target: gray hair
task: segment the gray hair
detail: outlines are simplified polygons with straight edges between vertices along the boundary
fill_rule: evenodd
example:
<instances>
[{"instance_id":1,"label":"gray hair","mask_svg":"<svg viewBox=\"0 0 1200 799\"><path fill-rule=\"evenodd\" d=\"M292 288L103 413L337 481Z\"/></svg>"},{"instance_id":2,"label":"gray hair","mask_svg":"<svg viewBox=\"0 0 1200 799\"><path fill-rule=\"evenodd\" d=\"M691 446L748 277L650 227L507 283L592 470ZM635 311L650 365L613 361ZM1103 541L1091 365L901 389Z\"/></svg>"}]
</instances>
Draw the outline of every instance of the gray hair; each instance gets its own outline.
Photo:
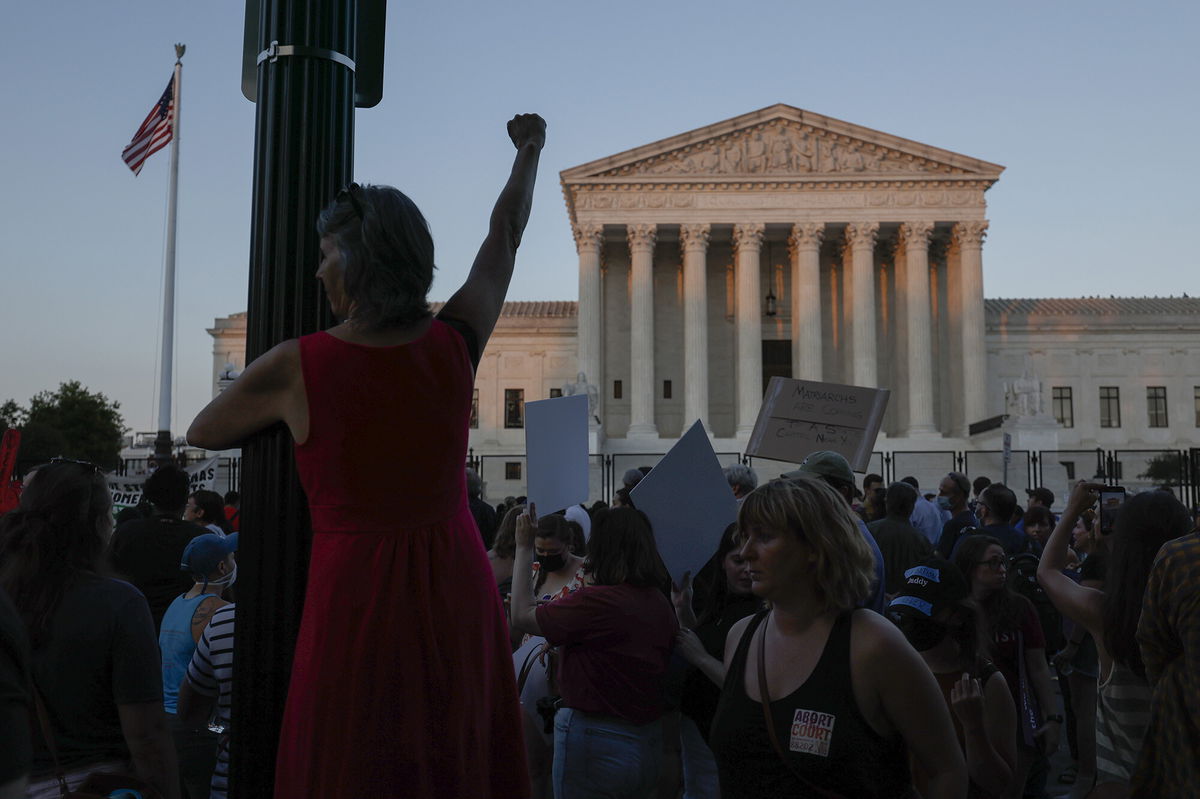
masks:
<instances>
[{"instance_id":1,"label":"gray hair","mask_svg":"<svg viewBox=\"0 0 1200 799\"><path fill-rule=\"evenodd\" d=\"M468 467L465 469L467 488L467 493L469 498L477 498L481 496L482 488L482 480L479 474L472 468Z\"/></svg>"},{"instance_id":2,"label":"gray hair","mask_svg":"<svg viewBox=\"0 0 1200 799\"><path fill-rule=\"evenodd\" d=\"M756 473L751 467L741 464L734 464L723 469L723 473L731 488L740 486L746 492L754 490L758 484L758 479Z\"/></svg>"},{"instance_id":3,"label":"gray hair","mask_svg":"<svg viewBox=\"0 0 1200 799\"><path fill-rule=\"evenodd\" d=\"M627 489L631 489L641 481L645 475L639 468L632 468L625 471L622 477L622 483Z\"/></svg>"}]
</instances>

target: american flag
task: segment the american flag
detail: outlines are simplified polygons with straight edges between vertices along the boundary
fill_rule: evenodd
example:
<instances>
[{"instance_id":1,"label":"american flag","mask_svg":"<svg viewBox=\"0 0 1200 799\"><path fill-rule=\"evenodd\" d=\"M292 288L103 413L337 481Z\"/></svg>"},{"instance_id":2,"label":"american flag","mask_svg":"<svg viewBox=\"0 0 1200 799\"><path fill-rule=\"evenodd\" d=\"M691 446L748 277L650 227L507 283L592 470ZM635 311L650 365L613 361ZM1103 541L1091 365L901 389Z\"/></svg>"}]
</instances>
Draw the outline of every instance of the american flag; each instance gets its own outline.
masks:
<instances>
[{"instance_id":1,"label":"american flag","mask_svg":"<svg viewBox=\"0 0 1200 799\"><path fill-rule=\"evenodd\" d=\"M135 175L139 174L144 163L149 156L166 146L172 140L174 121L174 74L166 89L147 117L141 124L131 141L123 151L122 158Z\"/></svg>"}]
</instances>

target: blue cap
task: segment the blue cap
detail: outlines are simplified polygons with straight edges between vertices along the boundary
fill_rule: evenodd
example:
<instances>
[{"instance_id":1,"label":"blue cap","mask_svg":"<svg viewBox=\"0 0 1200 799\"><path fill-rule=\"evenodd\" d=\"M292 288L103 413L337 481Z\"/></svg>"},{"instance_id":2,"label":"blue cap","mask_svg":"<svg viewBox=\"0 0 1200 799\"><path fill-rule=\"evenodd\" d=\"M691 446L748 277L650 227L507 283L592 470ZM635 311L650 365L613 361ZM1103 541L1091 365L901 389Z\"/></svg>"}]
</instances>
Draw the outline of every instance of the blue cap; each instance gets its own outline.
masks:
<instances>
[{"instance_id":1,"label":"blue cap","mask_svg":"<svg viewBox=\"0 0 1200 799\"><path fill-rule=\"evenodd\" d=\"M207 533L194 537L184 549L180 566L181 570L194 575L208 577L226 557L237 549L237 535L224 537L211 533Z\"/></svg>"}]
</instances>

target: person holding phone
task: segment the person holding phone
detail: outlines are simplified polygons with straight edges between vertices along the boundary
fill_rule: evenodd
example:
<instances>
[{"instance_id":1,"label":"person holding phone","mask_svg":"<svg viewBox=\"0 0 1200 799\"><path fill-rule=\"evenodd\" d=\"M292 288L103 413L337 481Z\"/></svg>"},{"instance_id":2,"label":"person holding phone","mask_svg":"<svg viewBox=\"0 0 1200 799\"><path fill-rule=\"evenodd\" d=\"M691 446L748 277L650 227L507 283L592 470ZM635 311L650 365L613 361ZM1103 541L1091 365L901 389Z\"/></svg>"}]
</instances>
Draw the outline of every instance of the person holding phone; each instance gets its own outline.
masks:
<instances>
[{"instance_id":1,"label":"person holding phone","mask_svg":"<svg viewBox=\"0 0 1200 799\"><path fill-rule=\"evenodd\" d=\"M1121 503L1112 501L1121 493L1099 484L1079 481L1072 491L1066 508L1044 550L1037 572L1038 581L1058 610L1092 634L1097 646L1100 668L1096 715L1097 779L1094 797L1128 797L1130 778L1138 758L1148 723L1151 694L1136 634L1149 575L1155 557L1163 543L1188 533L1187 511L1169 492L1153 491L1140 494L1121 505L1113 520L1110 556L1103 590L1078 584L1063 572L1068 562L1069 539L1080 515L1099 501L1102 530L1106 505L1102 497L1109 494L1108 509Z\"/></svg>"}]
</instances>

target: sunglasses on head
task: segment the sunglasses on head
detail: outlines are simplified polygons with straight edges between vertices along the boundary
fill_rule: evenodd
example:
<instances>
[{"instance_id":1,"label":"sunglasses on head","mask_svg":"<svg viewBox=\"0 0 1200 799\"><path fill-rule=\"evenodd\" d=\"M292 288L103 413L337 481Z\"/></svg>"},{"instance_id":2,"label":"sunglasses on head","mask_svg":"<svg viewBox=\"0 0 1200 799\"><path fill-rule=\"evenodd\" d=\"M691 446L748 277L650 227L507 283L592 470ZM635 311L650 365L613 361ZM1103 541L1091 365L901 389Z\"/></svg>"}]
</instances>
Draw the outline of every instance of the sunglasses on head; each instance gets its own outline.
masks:
<instances>
[{"instance_id":1,"label":"sunglasses on head","mask_svg":"<svg viewBox=\"0 0 1200 799\"><path fill-rule=\"evenodd\" d=\"M355 182L351 182L344 188L339 191L336 197L337 202L348 201L360 219L365 219L363 208L361 203L356 195L361 191L361 186Z\"/></svg>"},{"instance_id":2,"label":"sunglasses on head","mask_svg":"<svg viewBox=\"0 0 1200 799\"><path fill-rule=\"evenodd\" d=\"M71 464L83 467L89 470L93 474L102 473L100 467L94 463L84 460L71 459L62 457L55 457L50 459L49 464Z\"/></svg>"}]
</instances>

